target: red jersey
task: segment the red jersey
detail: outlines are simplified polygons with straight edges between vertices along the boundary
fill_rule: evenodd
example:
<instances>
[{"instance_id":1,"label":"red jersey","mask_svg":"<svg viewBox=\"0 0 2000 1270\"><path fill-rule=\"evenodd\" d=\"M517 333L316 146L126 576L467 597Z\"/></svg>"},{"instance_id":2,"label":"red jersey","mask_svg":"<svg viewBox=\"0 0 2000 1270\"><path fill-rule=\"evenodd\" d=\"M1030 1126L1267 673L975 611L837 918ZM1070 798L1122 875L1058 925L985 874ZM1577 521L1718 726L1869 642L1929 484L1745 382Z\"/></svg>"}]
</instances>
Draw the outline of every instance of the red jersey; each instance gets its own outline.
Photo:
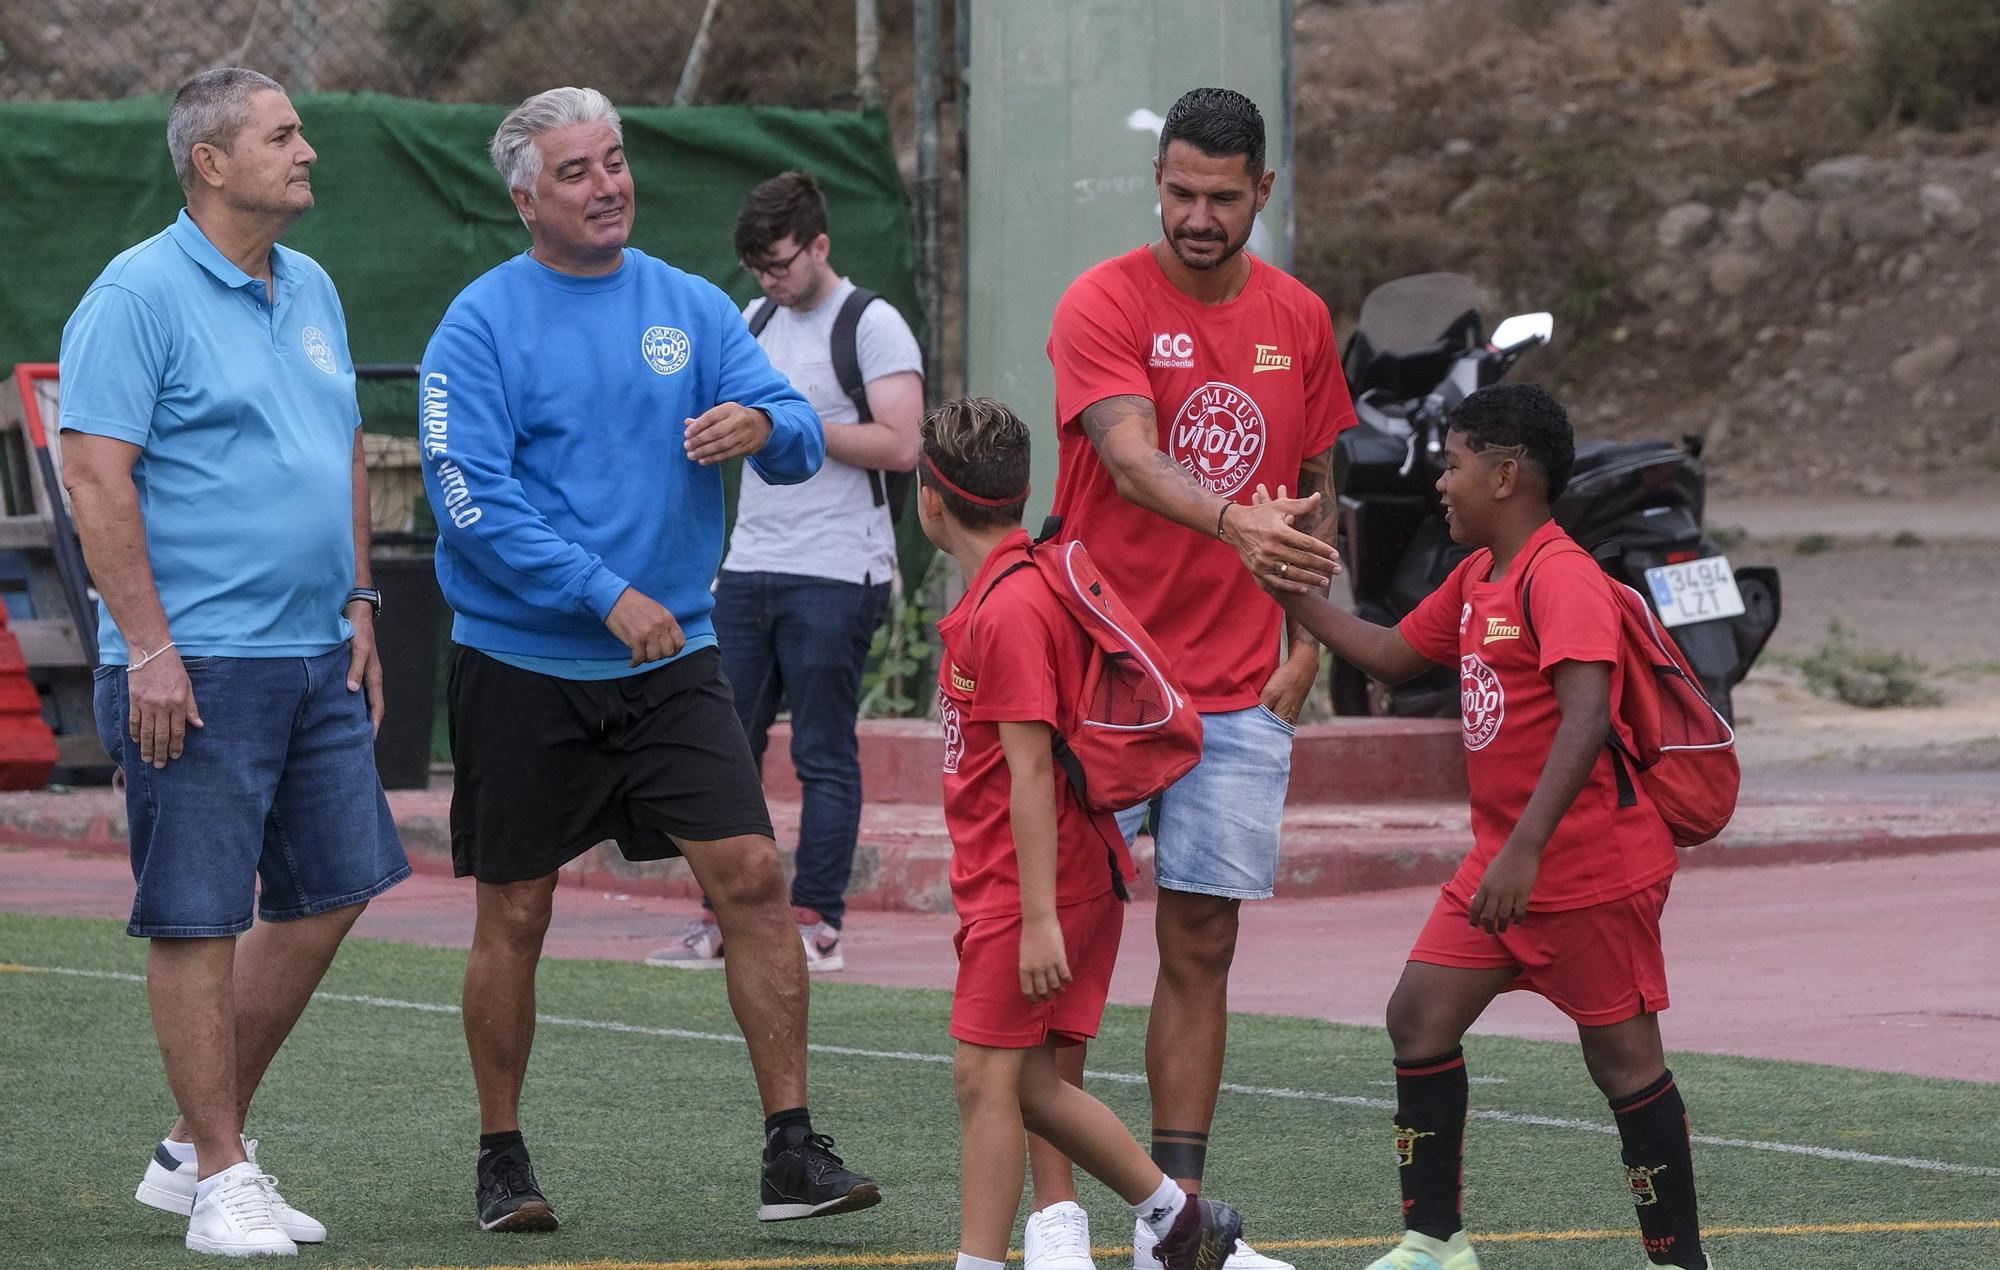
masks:
<instances>
[{"instance_id":1,"label":"red jersey","mask_svg":"<svg viewBox=\"0 0 2000 1270\"><path fill-rule=\"evenodd\" d=\"M1148 247L1097 264L1071 284L1055 311L1048 350L1055 374L1059 428L1059 473L1053 511L1063 518L1062 537L1081 539L1108 580L1156 640L1199 711L1216 712L1252 707L1279 661L1283 611L1257 584L1234 550L1211 533L1189 530L1125 500L1078 422L1084 409L1107 398L1128 395L1150 398L1157 414L1159 446L1206 488L1247 505L1259 484L1296 490L1302 461L1326 450L1355 419L1325 302L1297 280L1254 256L1244 290L1227 304L1204 305L1169 282Z\"/></svg>"},{"instance_id":2,"label":"red jersey","mask_svg":"<svg viewBox=\"0 0 2000 1270\"><path fill-rule=\"evenodd\" d=\"M1028 534L1023 529L1008 537L989 557L961 600L938 625L944 651L939 670L939 712L946 743L943 768L944 804L953 850L950 880L954 904L962 922L1021 912L1019 873L1011 822L1011 777L999 736L998 723L1040 721L1060 732L1069 723L1090 650L1090 639L1035 569L1022 569L996 588L994 583L1007 568L1026 559ZM1137 875L1113 814L1088 812L1057 765L1053 791L1057 812L1057 905L1065 906L1096 898L1112 889L1112 860L1128 881Z\"/></svg>"},{"instance_id":3,"label":"red jersey","mask_svg":"<svg viewBox=\"0 0 2000 1270\"><path fill-rule=\"evenodd\" d=\"M1491 551L1477 550L1401 623L1400 632L1413 649L1433 662L1459 665L1475 847L1445 890L1467 903L1476 892L1487 865L1504 844L1524 810L1550 753L1562 717L1548 672L1561 661L1612 663L1613 715L1622 686L1620 610L1609 580L1586 553L1558 549L1570 539L1552 520L1536 531L1502 578L1491 579ZM1674 873L1678 863L1670 833L1642 787L1636 806L1622 808L1608 746L1545 848L1530 899L1530 911L1564 910L1613 901L1645 889ZM1533 638L1520 612L1520 579L1513 574L1546 545L1532 565Z\"/></svg>"}]
</instances>

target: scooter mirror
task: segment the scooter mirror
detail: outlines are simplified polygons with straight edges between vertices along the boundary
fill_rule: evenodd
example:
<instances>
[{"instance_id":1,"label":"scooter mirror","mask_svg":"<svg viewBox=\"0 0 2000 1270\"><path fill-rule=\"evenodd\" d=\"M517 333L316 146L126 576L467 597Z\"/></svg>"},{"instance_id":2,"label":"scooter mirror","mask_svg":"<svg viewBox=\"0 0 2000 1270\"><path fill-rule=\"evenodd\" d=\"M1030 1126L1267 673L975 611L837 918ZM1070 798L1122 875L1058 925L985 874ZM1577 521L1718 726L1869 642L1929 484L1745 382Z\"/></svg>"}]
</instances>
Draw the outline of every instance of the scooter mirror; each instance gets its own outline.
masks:
<instances>
[{"instance_id":1,"label":"scooter mirror","mask_svg":"<svg viewBox=\"0 0 2000 1270\"><path fill-rule=\"evenodd\" d=\"M1531 344L1546 344L1553 334L1553 318L1551 313L1541 312L1513 316L1501 322L1494 332L1489 342L1494 350L1503 354L1514 352Z\"/></svg>"}]
</instances>

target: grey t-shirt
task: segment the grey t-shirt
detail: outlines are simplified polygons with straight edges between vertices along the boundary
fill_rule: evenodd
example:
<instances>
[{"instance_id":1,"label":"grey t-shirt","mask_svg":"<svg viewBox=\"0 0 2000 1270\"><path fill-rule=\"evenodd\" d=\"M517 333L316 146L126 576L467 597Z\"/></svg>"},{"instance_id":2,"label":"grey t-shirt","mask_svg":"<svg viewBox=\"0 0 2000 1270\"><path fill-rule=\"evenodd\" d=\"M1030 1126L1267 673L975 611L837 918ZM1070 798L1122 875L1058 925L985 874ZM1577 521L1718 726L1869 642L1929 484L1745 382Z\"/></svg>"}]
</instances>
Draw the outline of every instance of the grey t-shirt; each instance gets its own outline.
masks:
<instances>
[{"instance_id":1,"label":"grey t-shirt","mask_svg":"<svg viewBox=\"0 0 2000 1270\"><path fill-rule=\"evenodd\" d=\"M865 471L828 457L819 471L803 484L770 486L744 465L737 519L723 566L725 571L782 573L857 583L888 582L895 562L895 543L888 507L876 507ZM835 378L831 352L832 325L854 284L844 277L821 303L807 313L780 307L757 338L772 362L810 402L825 424L856 423L859 415ZM887 301L877 301L864 310L856 331L858 359L864 383L902 372L922 372L921 351L906 321Z\"/></svg>"}]
</instances>

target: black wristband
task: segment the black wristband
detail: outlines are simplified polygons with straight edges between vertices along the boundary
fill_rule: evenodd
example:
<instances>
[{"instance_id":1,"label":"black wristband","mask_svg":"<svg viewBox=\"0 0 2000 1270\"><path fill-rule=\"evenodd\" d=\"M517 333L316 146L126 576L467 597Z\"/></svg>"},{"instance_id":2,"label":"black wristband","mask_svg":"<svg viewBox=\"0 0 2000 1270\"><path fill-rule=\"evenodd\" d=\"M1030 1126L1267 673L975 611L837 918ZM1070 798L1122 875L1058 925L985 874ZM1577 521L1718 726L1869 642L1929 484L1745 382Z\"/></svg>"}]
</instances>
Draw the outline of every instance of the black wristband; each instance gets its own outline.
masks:
<instances>
[{"instance_id":1,"label":"black wristband","mask_svg":"<svg viewBox=\"0 0 2000 1270\"><path fill-rule=\"evenodd\" d=\"M1226 513L1234 504L1233 500L1225 499L1218 513L1215 535L1220 540L1223 536L1223 525Z\"/></svg>"}]
</instances>

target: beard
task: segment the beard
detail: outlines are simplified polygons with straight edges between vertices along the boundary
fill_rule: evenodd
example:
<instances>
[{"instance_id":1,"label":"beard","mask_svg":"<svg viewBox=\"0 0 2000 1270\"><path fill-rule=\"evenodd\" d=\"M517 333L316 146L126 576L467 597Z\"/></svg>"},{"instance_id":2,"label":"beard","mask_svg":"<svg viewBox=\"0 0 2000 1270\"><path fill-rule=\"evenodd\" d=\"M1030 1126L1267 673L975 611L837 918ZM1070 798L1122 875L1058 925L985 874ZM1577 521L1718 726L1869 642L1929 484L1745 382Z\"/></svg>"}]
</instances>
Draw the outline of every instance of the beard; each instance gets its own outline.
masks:
<instances>
[{"instance_id":1,"label":"beard","mask_svg":"<svg viewBox=\"0 0 2000 1270\"><path fill-rule=\"evenodd\" d=\"M1242 235L1234 240L1220 234L1193 236L1168 232L1167 239L1170 249L1183 266L1195 271L1209 271L1222 267L1245 248L1250 234L1250 229L1247 225ZM1222 244L1222 249L1216 256L1190 256L1183 248L1183 242L1204 244Z\"/></svg>"}]
</instances>

